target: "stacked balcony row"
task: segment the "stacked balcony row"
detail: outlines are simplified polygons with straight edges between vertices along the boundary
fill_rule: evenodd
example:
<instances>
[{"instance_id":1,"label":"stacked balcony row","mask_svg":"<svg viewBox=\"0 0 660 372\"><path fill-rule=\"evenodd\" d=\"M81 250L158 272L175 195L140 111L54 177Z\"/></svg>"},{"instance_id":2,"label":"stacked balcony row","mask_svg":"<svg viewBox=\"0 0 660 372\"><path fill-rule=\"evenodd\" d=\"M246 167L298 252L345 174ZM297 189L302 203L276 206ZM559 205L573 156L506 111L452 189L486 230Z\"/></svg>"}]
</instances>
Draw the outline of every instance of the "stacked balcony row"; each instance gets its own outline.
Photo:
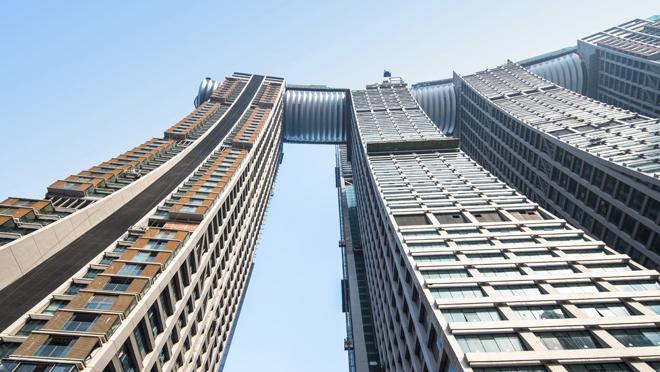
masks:
<instances>
[{"instance_id":1,"label":"stacked balcony row","mask_svg":"<svg viewBox=\"0 0 660 372\"><path fill-rule=\"evenodd\" d=\"M142 170L149 171L161 163L170 158L176 144L170 140L154 138L118 156L89 169L55 182L49 186L47 196L52 197L62 196L80 198L88 197L93 198L101 198L125 186L135 179L141 176ZM152 164L152 161L158 161L159 164Z\"/></svg>"},{"instance_id":2,"label":"stacked balcony row","mask_svg":"<svg viewBox=\"0 0 660 372\"><path fill-rule=\"evenodd\" d=\"M15 336L3 336L3 356L12 355L3 362L8 366L50 368L64 368L68 371L90 367L90 362L119 326L125 321L138 322L132 332L135 341L128 340L107 368L136 368L162 338L155 338L165 331L165 318L179 312L183 305L175 309L172 300L184 300L194 280L194 292L185 304L185 315L197 313L197 320L180 314L176 323L181 330L171 330L172 349L166 346L161 349L154 366L167 364L167 368L174 369L190 363L183 358L185 352L176 353L177 347L188 349L199 340L197 329L217 334L217 340L209 333L200 349L205 351L209 342L215 353L196 353L207 357L192 363L218 366L223 346L226 342L249 272L251 255L247 246L241 262L240 280L227 282L230 269L232 277L238 272L227 262L229 253L239 250L243 234L232 230L241 230L253 225L237 223L231 205L245 201L249 191L246 173L236 180L238 170L251 151L259 153L259 162L252 167L249 185L258 180L272 186L272 176L279 157L272 154L280 148L276 144L280 134L277 125L268 130L268 139L255 144L255 150L219 146L178 189L162 202L150 216L145 217L146 227L134 227L76 277L64 285L21 324L12 326ZM130 320L129 313L136 308L145 308L141 301L160 275L166 272L169 279L172 270L179 272L159 297L161 305L155 304L148 309L148 321ZM229 320L220 322L200 318L208 302L217 303L216 297L233 300L211 312L221 317L221 310ZM218 211L204 238L195 244L187 243L191 233L205 229L198 226L211 210ZM260 193L261 204L254 209L245 204L241 209L243 213L259 212L258 221L262 218L268 193ZM194 248L180 269L180 254L174 269L166 270L184 245L187 252ZM224 241L213 249L213 265L206 264L202 256L208 258L209 243L220 238ZM258 228L250 227L249 246L254 249ZM199 281L200 275L192 276L199 270L203 278L213 277L213 291L207 290L211 285L211 281ZM218 223L233 231L218 234ZM270 177L255 173L259 170L265 172L268 164ZM225 201L220 211L217 203L222 194ZM212 275L208 270L222 270L223 274ZM230 183L237 186L230 193L226 188ZM270 154L267 159L261 159L266 148ZM252 111L247 111L242 118L247 118ZM281 115L274 119L279 124ZM223 242L230 237L231 243ZM219 341L221 346L212 346Z\"/></svg>"},{"instance_id":3,"label":"stacked balcony row","mask_svg":"<svg viewBox=\"0 0 660 372\"><path fill-rule=\"evenodd\" d=\"M17 198L8 198L0 203L0 246L10 242L39 229L40 228L58 220L63 217L71 213L70 209L60 207L56 207L48 200Z\"/></svg>"},{"instance_id":4,"label":"stacked balcony row","mask_svg":"<svg viewBox=\"0 0 660 372\"><path fill-rule=\"evenodd\" d=\"M94 354L95 350L107 341L164 269L171 259L184 244L194 226L188 225L175 228L149 228L143 231L137 230L130 231L119 240L112 249L106 251L99 261L92 263L81 277L73 279L70 283L44 303L40 311L29 314L23 326L16 331L14 342L4 342L5 355L10 351L15 363L46 362L52 363L56 361L65 364L70 363L81 369Z\"/></svg>"},{"instance_id":5,"label":"stacked balcony row","mask_svg":"<svg viewBox=\"0 0 660 372\"><path fill-rule=\"evenodd\" d=\"M250 77L235 73L236 77L229 77L215 92L223 97L222 103L205 103L167 131L164 139L154 138L118 156L89 169L55 182L49 185L45 200L36 200L20 198L10 198L0 203L0 246L15 240L80 209L122 188L160 166L180 152L212 126L221 117L247 84Z\"/></svg>"},{"instance_id":6,"label":"stacked balcony row","mask_svg":"<svg viewBox=\"0 0 660 372\"><path fill-rule=\"evenodd\" d=\"M165 131L164 138L176 140L194 140L198 138L210 128L228 109L234 101L241 93L249 81L249 77L241 76L235 73L234 76L226 78L219 87L213 91L209 100L199 104L191 113Z\"/></svg>"},{"instance_id":7,"label":"stacked balcony row","mask_svg":"<svg viewBox=\"0 0 660 372\"><path fill-rule=\"evenodd\" d=\"M110 249L105 252L98 262L92 263L81 277L75 278L58 292L45 304L40 313L29 314L26 322L16 333L21 344L11 353L11 359L24 361L72 363L81 370L94 355L95 350L105 342L151 286L197 226L234 174L247 151L242 149L229 149L223 147L208 158L195 174L190 177L170 198L166 200L150 218L147 228L136 228L129 231Z\"/></svg>"},{"instance_id":8,"label":"stacked balcony row","mask_svg":"<svg viewBox=\"0 0 660 372\"><path fill-rule=\"evenodd\" d=\"M234 101L240 94L247 83L248 79L244 77L237 77L233 76L231 77L227 77L219 87L211 94L210 99L211 102L226 103L230 103Z\"/></svg>"}]
</instances>

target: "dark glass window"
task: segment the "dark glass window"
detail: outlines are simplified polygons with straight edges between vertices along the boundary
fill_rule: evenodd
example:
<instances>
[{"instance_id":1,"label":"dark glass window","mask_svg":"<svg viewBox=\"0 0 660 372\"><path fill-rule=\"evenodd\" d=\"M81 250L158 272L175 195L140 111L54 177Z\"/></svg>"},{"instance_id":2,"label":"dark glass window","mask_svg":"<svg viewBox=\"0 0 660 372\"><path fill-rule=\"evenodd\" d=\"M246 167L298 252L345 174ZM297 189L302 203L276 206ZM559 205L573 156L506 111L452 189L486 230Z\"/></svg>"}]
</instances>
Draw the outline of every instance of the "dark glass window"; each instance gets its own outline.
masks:
<instances>
[{"instance_id":1,"label":"dark glass window","mask_svg":"<svg viewBox=\"0 0 660 372\"><path fill-rule=\"evenodd\" d=\"M112 277L104 286L103 290L107 291L122 292L126 292L132 281L130 278Z\"/></svg>"},{"instance_id":2,"label":"dark glass window","mask_svg":"<svg viewBox=\"0 0 660 372\"><path fill-rule=\"evenodd\" d=\"M64 324L63 329L69 331L80 332L84 332L89 331L93 324L97 318L97 314L81 313L76 313Z\"/></svg>"}]
</instances>

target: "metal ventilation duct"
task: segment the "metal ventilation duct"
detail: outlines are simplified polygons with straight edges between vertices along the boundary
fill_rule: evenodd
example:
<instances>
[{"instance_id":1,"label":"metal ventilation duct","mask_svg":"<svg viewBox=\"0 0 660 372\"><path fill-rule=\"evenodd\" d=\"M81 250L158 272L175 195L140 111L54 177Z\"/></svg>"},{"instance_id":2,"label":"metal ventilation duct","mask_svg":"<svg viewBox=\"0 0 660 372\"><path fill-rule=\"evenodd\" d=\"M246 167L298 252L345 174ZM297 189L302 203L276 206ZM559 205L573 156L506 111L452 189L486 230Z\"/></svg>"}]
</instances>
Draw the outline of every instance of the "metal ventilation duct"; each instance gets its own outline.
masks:
<instances>
[{"instance_id":1,"label":"metal ventilation duct","mask_svg":"<svg viewBox=\"0 0 660 372\"><path fill-rule=\"evenodd\" d=\"M343 90L330 89L288 88L285 95L284 110L283 139L287 142L308 143L319 143L323 144L346 143L346 117L348 113L347 91Z\"/></svg>"},{"instance_id":2,"label":"metal ventilation duct","mask_svg":"<svg viewBox=\"0 0 660 372\"><path fill-rule=\"evenodd\" d=\"M194 102L194 106L197 107L202 103L209 99L212 93L218 86L219 82L214 80L209 77L207 77L201 81L198 91L198 95L195 98Z\"/></svg>"},{"instance_id":3,"label":"metal ventilation duct","mask_svg":"<svg viewBox=\"0 0 660 372\"><path fill-rule=\"evenodd\" d=\"M456 120L456 101L453 80L443 80L416 84L411 87L411 92L419 104L429 117L440 129L446 135L450 135L454 132Z\"/></svg>"},{"instance_id":4,"label":"metal ventilation duct","mask_svg":"<svg viewBox=\"0 0 660 372\"><path fill-rule=\"evenodd\" d=\"M571 53L556 58L550 59L537 63L530 64L525 66L530 71L558 85L578 93L582 93L584 88L585 76L580 57L577 53Z\"/></svg>"}]
</instances>

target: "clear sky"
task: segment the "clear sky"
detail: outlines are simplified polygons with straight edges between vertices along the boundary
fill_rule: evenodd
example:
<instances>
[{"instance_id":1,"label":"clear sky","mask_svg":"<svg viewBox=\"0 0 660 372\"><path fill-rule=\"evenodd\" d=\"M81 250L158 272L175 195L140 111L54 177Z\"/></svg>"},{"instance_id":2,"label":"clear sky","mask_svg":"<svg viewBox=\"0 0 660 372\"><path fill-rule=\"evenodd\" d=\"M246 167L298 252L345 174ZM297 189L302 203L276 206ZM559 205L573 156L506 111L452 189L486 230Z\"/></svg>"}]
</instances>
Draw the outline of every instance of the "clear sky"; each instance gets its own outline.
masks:
<instances>
[{"instance_id":1,"label":"clear sky","mask_svg":"<svg viewBox=\"0 0 660 372\"><path fill-rule=\"evenodd\" d=\"M0 2L0 126L4 161L0 162L0 196L42 197L49 183L108 159L152 137L162 135L162 131L190 111L199 81L207 75L219 79L236 71L284 76L289 83L316 84L354 88L379 80L384 68L411 82L451 77L452 70L467 73L574 45L576 39L631 19L660 13L658 0L446 1L204 1L184 2L176 1L25 1ZM344 332L339 301L340 269L336 203L333 175L334 157L331 147L288 145L260 246L255 269L226 371L341 371L347 362L342 347Z\"/></svg>"}]
</instances>

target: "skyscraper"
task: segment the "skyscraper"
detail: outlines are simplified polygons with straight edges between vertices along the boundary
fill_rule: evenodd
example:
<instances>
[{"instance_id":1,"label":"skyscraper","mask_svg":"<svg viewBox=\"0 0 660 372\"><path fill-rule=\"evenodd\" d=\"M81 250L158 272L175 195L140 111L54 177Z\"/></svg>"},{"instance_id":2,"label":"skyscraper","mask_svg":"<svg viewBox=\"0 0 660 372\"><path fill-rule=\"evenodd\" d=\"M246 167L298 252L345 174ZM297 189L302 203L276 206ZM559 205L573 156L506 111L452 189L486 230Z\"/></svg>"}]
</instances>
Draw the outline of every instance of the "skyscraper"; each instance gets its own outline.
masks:
<instances>
[{"instance_id":1,"label":"skyscraper","mask_svg":"<svg viewBox=\"0 0 660 372\"><path fill-rule=\"evenodd\" d=\"M439 81L409 85L388 72L383 81L355 91L318 86L286 85L283 78L237 73L220 82L207 78L201 82L194 111L153 139L109 161L51 184L43 201L11 197L0 203L0 358L2 371L128 371L217 370L223 367L252 268L252 259L285 142L337 144L336 168L342 260L342 309L346 314L348 371L553 371L651 371L660 369L660 285L657 272L659 119L585 97L594 71L584 68L578 47ZM658 45L654 21L634 22L627 39L644 33L644 43ZM596 46L620 46L618 41L601 42L587 37Z\"/></svg>"},{"instance_id":2,"label":"skyscraper","mask_svg":"<svg viewBox=\"0 0 660 372\"><path fill-rule=\"evenodd\" d=\"M458 126L465 151L484 166L532 199L612 246L649 266L656 267L660 262L660 227L658 223L658 211L660 207L660 163L658 159L660 152L656 144L660 127L660 120L604 104L567 90L538 77L516 64L510 63L497 68L462 77L457 75L454 82L459 96Z\"/></svg>"},{"instance_id":3,"label":"skyscraper","mask_svg":"<svg viewBox=\"0 0 660 372\"><path fill-rule=\"evenodd\" d=\"M278 78L236 73L215 89L209 100L165 132L164 139L155 141L161 147L180 149L178 154L159 164L146 166L147 156L130 152L90 170L49 187L49 196L57 190L94 190L66 196L81 199L97 196L94 203L4 247L6 252L44 248L48 234L74 235L72 242L33 258L41 262L31 262L28 257L17 255L17 261L4 261L5 281L16 279L2 289L3 304L1 309L3 358L3 370L73 371L82 369L112 371L157 370L215 370L222 364L251 271L253 255L280 157L282 100L284 81ZM107 189L129 174L139 174L146 169L150 172L107 196L98 192L100 187ZM74 228L71 219L95 219L101 222ZM10 199L23 209L30 209L22 200ZM37 266L21 276L22 265ZM15 233L25 232L18 226Z\"/></svg>"},{"instance_id":4,"label":"skyscraper","mask_svg":"<svg viewBox=\"0 0 660 372\"><path fill-rule=\"evenodd\" d=\"M636 19L578 40L577 52L589 70L589 76L586 88L586 94L603 102L634 111L647 116L660 117L660 16L655 16L648 19Z\"/></svg>"}]
</instances>

